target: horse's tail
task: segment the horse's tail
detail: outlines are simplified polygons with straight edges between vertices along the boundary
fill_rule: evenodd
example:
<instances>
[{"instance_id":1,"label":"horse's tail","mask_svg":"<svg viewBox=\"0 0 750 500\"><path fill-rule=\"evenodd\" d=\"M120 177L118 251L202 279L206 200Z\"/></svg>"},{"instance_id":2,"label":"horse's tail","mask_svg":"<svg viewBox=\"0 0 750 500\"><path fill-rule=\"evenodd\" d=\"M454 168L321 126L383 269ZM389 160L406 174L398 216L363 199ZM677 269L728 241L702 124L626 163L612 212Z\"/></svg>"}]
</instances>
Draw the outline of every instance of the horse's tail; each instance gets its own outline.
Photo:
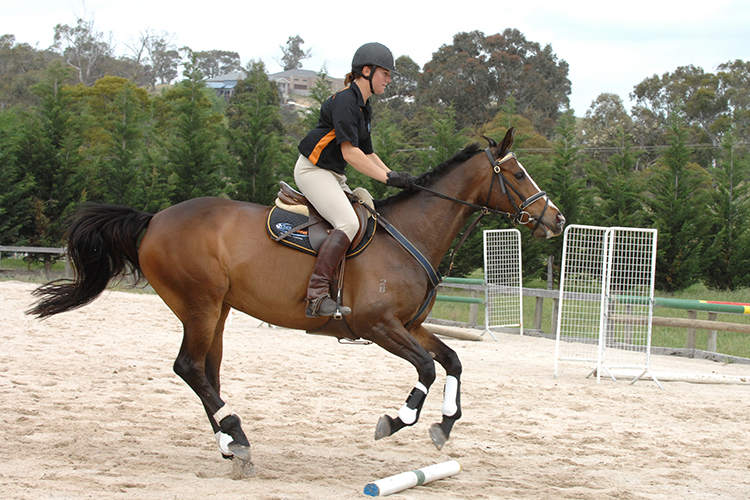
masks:
<instances>
[{"instance_id":1,"label":"horse's tail","mask_svg":"<svg viewBox=\"0 0 750 500\"><path fill-rule=\"evenodd\" d=\"M136 284L141 280L142 276L138 258L138 244L153 215L126 207L103 204L89 204L82 209L68 231L67 255L74 271L74 280L64 279L53 281L36 289L32 294L41 299L26 313L43 318L84 306L94 300L107 286L112 279L118 276L132 274Z\"/></svg>"}]
</instances>

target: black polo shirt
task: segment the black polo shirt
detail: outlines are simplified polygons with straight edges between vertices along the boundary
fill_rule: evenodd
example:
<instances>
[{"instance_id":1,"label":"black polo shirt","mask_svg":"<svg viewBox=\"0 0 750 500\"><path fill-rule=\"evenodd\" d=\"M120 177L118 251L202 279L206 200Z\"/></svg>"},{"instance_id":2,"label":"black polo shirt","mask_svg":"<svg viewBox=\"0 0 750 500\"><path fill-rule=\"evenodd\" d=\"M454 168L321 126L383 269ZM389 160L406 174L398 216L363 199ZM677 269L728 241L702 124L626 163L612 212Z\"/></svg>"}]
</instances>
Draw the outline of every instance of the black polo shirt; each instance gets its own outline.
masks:
<instances>
[{"instance_id":1,"label":"black polo shirt","mask_svg":"<svg viewBox=\"0 0 750 500\"><path fill-rule=\"evenodd\" d=\"M300 153L307 157L312 163L322 168L343 174L347 164L343 157L340 144L349 140L354 146L359 148L366 154L372 154L373 150L370 132L371 116L371 107L369 103L364 101L360 89L354 83L330 97L321 106L320 117L315 129L311 130L298 146Z\"/></svg>"}]
</instances>

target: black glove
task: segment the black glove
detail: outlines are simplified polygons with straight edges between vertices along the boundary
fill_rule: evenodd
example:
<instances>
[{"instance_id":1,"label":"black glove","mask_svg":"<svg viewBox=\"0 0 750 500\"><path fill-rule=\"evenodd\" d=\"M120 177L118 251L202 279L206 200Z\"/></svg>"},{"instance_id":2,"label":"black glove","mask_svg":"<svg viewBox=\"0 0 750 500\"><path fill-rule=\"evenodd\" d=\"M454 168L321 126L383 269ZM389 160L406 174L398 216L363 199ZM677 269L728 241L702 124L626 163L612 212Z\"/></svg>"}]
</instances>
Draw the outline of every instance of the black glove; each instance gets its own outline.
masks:
<instances>
[{"instance_id":1,"label":"black glove","mask_svg":"<svg viewBox=\"0 0 750 500\"><path fill-rule=\"evenodd\" d=\"M409 174L404 172L388 171L386 185L402 189L406 189L410 187L414 181L414 178Z\"/></svg>"}]
</instances>

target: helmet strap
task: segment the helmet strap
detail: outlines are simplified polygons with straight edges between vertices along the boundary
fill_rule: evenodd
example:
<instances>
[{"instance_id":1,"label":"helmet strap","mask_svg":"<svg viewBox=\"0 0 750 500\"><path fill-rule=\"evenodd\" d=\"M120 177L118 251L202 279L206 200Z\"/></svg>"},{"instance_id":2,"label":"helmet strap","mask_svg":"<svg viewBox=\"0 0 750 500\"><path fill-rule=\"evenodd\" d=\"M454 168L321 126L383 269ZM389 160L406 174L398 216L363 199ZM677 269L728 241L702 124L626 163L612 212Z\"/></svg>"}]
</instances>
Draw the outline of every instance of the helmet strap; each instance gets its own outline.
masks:
<instances>
[{"instance_id":1,"label":"helmet strap","mask_svg":"<svg viewBox=\"0 0 750 500\"><path fill-rule=\"evenodd\" d=\"M373 65L369 67L371 68L371 69L369 77L365 76L364 78L368 80L369 82L370 90L372 95L375 95L374 88L373 89L372 79L375 72L378 66L374 65Z\"/></svg>"}]
</instances>

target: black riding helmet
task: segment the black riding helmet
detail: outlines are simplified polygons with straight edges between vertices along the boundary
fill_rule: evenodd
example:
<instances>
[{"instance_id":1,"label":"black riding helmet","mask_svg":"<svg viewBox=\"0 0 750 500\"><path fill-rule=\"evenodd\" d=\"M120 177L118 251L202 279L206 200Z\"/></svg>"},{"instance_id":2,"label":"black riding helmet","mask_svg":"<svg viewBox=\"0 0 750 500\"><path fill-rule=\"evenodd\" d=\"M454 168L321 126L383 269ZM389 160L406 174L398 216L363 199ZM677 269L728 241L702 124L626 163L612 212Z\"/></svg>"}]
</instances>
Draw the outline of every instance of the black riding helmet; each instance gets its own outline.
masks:
<instances>
[{"instance_id":1,"label":"black riding helmet","mask_svg":"<svg viewBox=\"0 0 750 500\"><path fill-rule=\"evenodd\" d=\"M363 44L355 53L352 62L352 69L355 73L362 74L362 69L366 66L372 66L371 72L369 77L362 76L370 82L370 90L374 93L372 85L372 75L374 74L376 67L381 67L395 74L399 74L395 68L395 61L391 51L385 45L375 42Z\"/></svg>"}]
</instances>

